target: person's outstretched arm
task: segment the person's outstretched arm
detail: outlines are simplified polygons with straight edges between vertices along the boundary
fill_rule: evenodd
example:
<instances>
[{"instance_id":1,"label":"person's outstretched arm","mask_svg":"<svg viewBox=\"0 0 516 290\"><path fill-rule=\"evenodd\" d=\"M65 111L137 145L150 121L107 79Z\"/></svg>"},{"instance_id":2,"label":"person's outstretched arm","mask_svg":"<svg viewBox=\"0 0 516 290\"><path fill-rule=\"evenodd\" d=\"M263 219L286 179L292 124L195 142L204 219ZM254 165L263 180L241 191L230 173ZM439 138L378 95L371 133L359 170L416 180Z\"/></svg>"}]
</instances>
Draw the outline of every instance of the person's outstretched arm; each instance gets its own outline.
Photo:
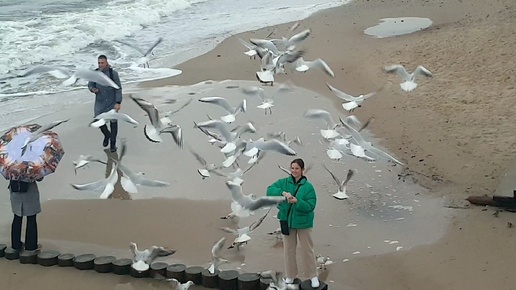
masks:
<instances>
[{"instance_id":1,"label":"person's outstretched arm","mask_svg":"<svg viewBox=\"0 0 516 290\"><path fill-rule=\"evenodd\" d=\"M284 182L283 179L279 179L268 187L266 195L269 196L282 196L283 191L283 187L282 186Z\"/></svg>"}]
</instances>

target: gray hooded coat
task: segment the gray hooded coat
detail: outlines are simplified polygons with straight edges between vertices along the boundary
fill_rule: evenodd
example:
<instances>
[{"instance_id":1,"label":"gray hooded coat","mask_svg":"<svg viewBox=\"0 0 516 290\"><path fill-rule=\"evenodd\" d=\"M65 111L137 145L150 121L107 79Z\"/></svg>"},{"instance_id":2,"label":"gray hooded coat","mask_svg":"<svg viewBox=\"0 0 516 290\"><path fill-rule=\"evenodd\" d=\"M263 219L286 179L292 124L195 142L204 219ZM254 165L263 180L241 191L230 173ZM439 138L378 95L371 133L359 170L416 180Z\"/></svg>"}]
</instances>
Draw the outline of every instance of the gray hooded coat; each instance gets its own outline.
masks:
<instances>
[{"instance_id":1,"label":"gray hooded coat","mask_svg":"<svg viewBox=\"0 0 516 290\"><path fill-rule=\"evenodd\" d=\"M91 91L93 88L97 88L99 90L96 94L95 102L94 107L94 117L102 113L107 112L113 109L116 103L120 104L122 101L122 88L118 73L114 70L109 67L101 71L113 80L121 89L116 89L112 87L106 86L93 82L88 82L88 89ZM112 73L112 78L110 75L110 69Z\"/></svg>"},{"instance_id":2,"label":"gray hooded coat","mask_svg":"<svg viewBox=\"0 0 516 290\"><path fill-rule=\"evenodd\" d=\"M22 217L23 216L32 216L41 213L40 195L37 183L35 182L29 183L28 192L12 192L10 189L10 196L12 211L15 215Z\"/></svg>"}]
</instances>

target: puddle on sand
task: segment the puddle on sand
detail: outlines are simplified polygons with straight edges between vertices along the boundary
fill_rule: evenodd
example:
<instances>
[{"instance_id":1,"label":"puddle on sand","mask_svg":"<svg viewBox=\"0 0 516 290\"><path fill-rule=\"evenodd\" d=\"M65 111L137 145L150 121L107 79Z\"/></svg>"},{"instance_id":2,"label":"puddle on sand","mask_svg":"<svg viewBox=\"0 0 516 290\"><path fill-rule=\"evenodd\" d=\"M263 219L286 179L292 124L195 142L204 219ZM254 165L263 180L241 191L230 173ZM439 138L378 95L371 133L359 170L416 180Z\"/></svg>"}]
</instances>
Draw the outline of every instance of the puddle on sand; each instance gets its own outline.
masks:
<instances>
[{"instance_id":1,"label":"puddle on sand","mask_svg":"<svg viewBox=\"0 0 516 290\"><path fill-rule=\"evenodd\" d=\"M400 17L398 18L384 18L379 20L381 21L378 25L370 27L364 30L365 34L379 38L383 38L406 34L407 34L422 30L431 26L433 22L429 18L409 17Z\"/></svg>"}]
</instances>

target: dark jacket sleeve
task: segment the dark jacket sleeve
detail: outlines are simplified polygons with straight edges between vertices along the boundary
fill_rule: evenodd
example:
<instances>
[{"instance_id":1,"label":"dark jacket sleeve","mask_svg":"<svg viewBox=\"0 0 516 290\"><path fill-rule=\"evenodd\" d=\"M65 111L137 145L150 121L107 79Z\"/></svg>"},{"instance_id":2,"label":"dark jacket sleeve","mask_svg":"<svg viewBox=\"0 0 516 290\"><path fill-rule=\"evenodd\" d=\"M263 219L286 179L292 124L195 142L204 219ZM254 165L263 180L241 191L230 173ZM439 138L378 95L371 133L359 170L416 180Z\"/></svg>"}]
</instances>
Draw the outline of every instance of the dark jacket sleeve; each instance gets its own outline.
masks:
<instances>
[{"instance_id":1,"label":"dark jacket sleeve","mask_svg":"<svg viewBox=\"0 0 516 290\"><path fill-rule=\"evenodd\" d=\"M92 81L88 82L88 88L91 92L93 88L96 88L96 83L94 82L90 82Z\"/></svg>"},{"instance_id":2,"label":"dark jacket sleeve","mask_svg":"<svg viewBox=\"0 0 516 290\"><path fill-rule=\"evenodd\" d=\"M304 199L298 199L296 204L295 205L296 209L302 212L308 213L314 211L316 205L317 199L315 191L312 185L310 184L306 184L310 187L307 191L306 196Z\"/></svg>"},{"instance_id":3,"label":"dark jacket sleeve","mask_svg":"<svg viewBox=\"0 0 516 290\"><path fill-rule=\"evenodd\" d=\"M113 80L119 87L119 89L116 89L115 92L115 97L116 103L121 104L122 100L122 87L119 76L118 72L117 72L113 70Z\"/></svg>"}]
</instances>

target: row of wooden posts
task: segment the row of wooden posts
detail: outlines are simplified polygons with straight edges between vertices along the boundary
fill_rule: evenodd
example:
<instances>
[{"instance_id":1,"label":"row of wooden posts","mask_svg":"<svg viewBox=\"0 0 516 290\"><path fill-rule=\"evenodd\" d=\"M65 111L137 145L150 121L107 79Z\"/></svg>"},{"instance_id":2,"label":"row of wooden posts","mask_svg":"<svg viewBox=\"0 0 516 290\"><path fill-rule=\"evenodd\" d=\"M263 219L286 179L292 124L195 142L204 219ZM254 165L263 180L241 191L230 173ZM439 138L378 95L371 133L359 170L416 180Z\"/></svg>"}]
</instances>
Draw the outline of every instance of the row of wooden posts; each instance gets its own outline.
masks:
<instances>
[{"instance_id":1,"label":"row of wooden posts","mask_svg":"<svg viewBox=\"0 0 516 290\"><path fill-rule=\"evenodd\" d=\"M271 278L262 278L256 273L240 273L235 270L220 271L216 270L212 275L206 268L198 266L192 266L188 267L183 264L176 264L168 265L167 263L157 262L151 264L149 270L140 272L131 267L132 259L122 258L118 259L113 256L101 256L97 257L93 254L84 254L76 256L70 253L60 253L54 250L46 250L38 253L25 251L19 252L3 244L0 244L0 258L4 257L8 260L18 260L22 264L38 264L45 267L55 266L64 267L74 267L80 270L93 270L99 273L113 273L119 275L129 275L135 278L140 278L153 277L157 274L169 278L174 278L183 283L190 281L207 288L226 290L266 290L271 282ZM295 283L299 284L301 290L315 290L310 285L310 280L303 281L296 279ZM321 285L317 290L328 289L327 285L321 281Z\"/></svg>"}]
</instances>

